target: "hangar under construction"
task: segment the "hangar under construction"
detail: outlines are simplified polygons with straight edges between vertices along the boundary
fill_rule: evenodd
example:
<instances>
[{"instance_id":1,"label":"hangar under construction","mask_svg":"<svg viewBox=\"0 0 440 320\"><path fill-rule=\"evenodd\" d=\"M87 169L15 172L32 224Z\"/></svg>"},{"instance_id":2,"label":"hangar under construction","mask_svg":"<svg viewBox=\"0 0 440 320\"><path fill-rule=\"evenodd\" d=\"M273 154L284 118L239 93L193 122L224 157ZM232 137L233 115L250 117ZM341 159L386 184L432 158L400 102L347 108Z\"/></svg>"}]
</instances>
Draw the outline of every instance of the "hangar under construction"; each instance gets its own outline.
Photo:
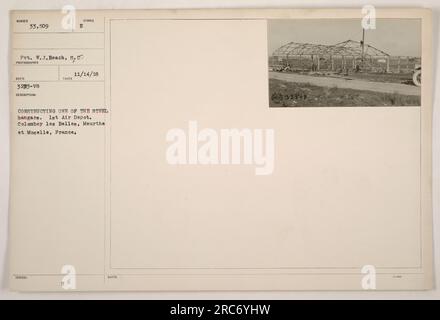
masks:
<instances>
[{"instance_id":1,"label":"hangar under construction","mask_svg":"<svg viewBox=\"0 0 440 320\"><path fill-rule=\"evenodd\" d=\"M298 71L328 71L343 72L356 71L379 72L390 73L388 72L407 73L413 72L416 67L420 62L420 57L398 56L392 56L387 53L372 46L364 43L351 40L348 40L343 42L332 45L328 45L290 42L284 45L275 50L269 59L269 66L272 70L281 71L285 70Z\"/></svg>"}]
</instances>

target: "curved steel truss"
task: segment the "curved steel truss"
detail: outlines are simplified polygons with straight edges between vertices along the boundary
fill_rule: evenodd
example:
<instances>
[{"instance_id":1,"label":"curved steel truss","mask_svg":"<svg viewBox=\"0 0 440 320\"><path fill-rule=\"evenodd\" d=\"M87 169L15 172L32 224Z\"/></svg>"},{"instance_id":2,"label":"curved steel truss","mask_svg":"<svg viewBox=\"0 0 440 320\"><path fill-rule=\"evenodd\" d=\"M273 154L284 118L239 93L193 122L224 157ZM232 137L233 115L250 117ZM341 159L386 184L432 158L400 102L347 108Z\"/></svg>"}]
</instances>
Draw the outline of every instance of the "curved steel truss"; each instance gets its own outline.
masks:
<instances>
[{"instance_id":1,"label":"curved steel truss","mask_svg":"<svg viewBox=\"0 0 440 320\"><path fill-rule=\"evenodd\" d=\"M331 56L339 56L362 57L362 47L360 42L348 40L334 45L327 45L304 43L291 42L276 49L272 55L273 57L287 58L291 56L313 55L322 56L326 55ZM363 56L372 58L379 57L389 57L390 55L372 46L365 44L364 49Z\"/></svg>"}]
</instances>

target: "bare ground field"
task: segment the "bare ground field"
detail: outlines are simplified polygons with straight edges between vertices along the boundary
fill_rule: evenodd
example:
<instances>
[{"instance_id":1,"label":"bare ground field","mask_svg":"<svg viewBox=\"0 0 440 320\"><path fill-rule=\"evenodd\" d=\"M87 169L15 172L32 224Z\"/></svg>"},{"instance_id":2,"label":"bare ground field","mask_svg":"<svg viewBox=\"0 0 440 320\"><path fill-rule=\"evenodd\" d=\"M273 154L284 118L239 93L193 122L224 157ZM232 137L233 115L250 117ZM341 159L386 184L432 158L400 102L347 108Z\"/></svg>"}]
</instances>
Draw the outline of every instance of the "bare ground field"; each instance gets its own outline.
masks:
<instances>
[{"instance_id":1,"label":"bare ground field","mask_svg":"<svg viewBox=\"0 0 440 320\"><path fill-rule=\"evenodd\" d=\"M321 86L305 82L296 82L270 78L269 81L269 91L270 107L311 107L354 106L420 106L420 95L407 95L396 92L381 92L348 88L343 88L336 86Z\"/></svg>"},{"instance_id":2,"label":"bare ground field","mask_svg":"<svg viewBox=\"0 0 440 320\"><path fill-rule=\"evenodd\" d=\"M269 78L295 83L308 83L312 85L323 87L337 87L343 89L352 89L365 91L371 91L385 93L420 96L421 92L421 88L413 85L391 82L370 81L366 79L349 79L341 77L317 76L294 73L269 72Z\"/></svg>"}]
</instances>

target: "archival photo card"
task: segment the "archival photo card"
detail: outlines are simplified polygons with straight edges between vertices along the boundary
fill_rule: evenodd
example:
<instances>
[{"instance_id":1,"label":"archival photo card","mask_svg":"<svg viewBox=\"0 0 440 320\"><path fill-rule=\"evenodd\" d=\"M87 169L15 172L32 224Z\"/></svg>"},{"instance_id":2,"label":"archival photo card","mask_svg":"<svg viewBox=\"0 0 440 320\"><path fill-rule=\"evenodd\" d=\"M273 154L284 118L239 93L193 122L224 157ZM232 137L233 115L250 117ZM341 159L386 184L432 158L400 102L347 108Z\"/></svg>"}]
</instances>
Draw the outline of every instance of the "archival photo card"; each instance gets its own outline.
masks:
<instances>
[{"instance_id":1,"label":"archival photo card","mask_svg":"<svg viewBox=\"0 0 440 320\"><path fill-rule=\"evenodd\" d=\"M50 11L12 11L10 18L10 138L11 150L9 256L9 288L16 291L277 291L294 290L429 290L435 284L433 275L431 174L432 74L432 21L430 9L377 9L377 19L364 20L361 8L351 9L78 10L74 12Z\"/></svg>"}]
</instances>

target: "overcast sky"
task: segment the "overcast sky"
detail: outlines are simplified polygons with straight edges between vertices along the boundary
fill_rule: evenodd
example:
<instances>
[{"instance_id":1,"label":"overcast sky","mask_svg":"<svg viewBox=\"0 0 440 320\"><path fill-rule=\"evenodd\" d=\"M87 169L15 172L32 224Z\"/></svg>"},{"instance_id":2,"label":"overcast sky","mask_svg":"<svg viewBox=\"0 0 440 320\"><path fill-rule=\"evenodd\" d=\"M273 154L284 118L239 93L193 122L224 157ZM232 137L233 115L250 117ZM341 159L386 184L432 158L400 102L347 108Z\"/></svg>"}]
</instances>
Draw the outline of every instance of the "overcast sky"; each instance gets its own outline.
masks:
<instances>
[{"instance_id":1,"label":"overcast sky","mask_svg":"<svg viewBox=\"0 0 440 320\"><path fill-rule=\"evenodd\" d=\"M362 27L360 19L313 19L309 20L288 19L284 20L268 20L268 38L269 54L279 47L289 42L293 42L323 44L334 44L348 40L360 41L362 38ZM412 56L420 57L421 53L421 21L418 19L376 19L376 30L366 30L365 37L365 43L375 47L391 55Z\"/></svg>"}]
</instances>

